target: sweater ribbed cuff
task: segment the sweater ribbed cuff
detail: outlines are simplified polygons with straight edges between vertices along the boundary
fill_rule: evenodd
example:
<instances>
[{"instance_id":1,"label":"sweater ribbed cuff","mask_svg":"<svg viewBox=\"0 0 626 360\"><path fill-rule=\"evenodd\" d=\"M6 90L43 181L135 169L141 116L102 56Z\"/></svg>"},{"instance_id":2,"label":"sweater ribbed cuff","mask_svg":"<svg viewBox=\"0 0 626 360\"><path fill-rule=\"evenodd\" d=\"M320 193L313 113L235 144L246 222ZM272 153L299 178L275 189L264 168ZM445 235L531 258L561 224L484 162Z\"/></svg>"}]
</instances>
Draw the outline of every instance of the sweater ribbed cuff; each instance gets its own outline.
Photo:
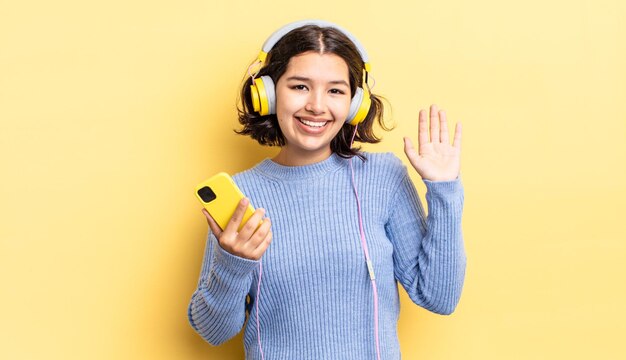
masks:
<instances>
[{"instance_id":1,"label":"sweater ribbed cuff","mask_svg":"<svg viewBox=\"0 0 626 360\"><path fill-rule=\"evenodd\" d=\"M253 260L240 257L232 254L225 250L216 242L215 247L215 262L214 266L226 272L233 277L244 277L252 273L261 260Z\"/></svg>"},{"instance_id":2,"label":"sweater ribbed cuff","mask_svg":"<svg viewBox=\"0 0 626 360\"><path fill-rule=\"evenodd\" d=\"M427 189L431 196L442 197L448 197L459 193L463 191L462 183L460 176L454 180L446 181L432 181L423 179Z\"/></svg>"}]
</instances>

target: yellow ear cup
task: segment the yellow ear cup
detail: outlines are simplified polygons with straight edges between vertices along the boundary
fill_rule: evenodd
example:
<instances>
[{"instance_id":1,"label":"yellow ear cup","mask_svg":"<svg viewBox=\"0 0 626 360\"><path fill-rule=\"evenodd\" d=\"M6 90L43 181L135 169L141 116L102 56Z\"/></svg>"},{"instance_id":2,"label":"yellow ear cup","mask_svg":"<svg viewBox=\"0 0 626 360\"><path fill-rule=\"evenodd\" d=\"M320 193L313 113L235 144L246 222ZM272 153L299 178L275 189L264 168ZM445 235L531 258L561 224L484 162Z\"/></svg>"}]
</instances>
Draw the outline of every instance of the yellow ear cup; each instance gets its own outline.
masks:
<instances>
[{"instance_id":1,"label":"yellow ear cup","mask_svg":"<svg viewBox=\"0 0 626 360\"><path fill-rule=\"evenodd\" d=\"M256 78L253 85L251 85L251 94L254 111L263 116L274 114L276 113L276 99L274 82L270 76L261 76L260 78Z\"/></svg>"},{"instance_id":2,"label":"yellow ear cup","mask_svg":"<svg viewBox=\"0 0 626 360\"><path fill-rule=\"evenodd\" d=\"M355 116L353 120L349 122L349 124L354 125L356 125L364 121L367 116L368 113L371 105L371 99L369 95L369 93L364 94L364 95L360 105Z\"/></svg>"},{"instance_id":3,"label":"yellow ear cup","mask_svg":"<svg viewBox=\"0 0 626 360\"><path fill-rule=\"evenodd\" d=\"M258 113L263 116L269 114L269 106L265 86L261 78L256 78L254 81L254 85L251 85L251 94L253 106L254 111Z\"/></svg>"},{"instance_id":4,"label":"yellow ear cup","mask_svg":"<svg viewBox=\"0 0 626 360\"><path fill-rule=\"evenodd\" d=\"M258 91L256 85L250 85L251 98L254 112L259 112L260 110L260 103Z\"/></svg>"},{"instance_id":5,"label":"yellow ear cup","mask_svg":"<svg viewBox=\"0 0 626 360\"><path fill-rule=\"evenodd\" d=\"M368 113L371 104L371 100L369 91L361 88L357 87L354 95L351 101L349 112L345 122L351 125L356 125L361 122L364 121Z\"/></svg>"}]
</instances>

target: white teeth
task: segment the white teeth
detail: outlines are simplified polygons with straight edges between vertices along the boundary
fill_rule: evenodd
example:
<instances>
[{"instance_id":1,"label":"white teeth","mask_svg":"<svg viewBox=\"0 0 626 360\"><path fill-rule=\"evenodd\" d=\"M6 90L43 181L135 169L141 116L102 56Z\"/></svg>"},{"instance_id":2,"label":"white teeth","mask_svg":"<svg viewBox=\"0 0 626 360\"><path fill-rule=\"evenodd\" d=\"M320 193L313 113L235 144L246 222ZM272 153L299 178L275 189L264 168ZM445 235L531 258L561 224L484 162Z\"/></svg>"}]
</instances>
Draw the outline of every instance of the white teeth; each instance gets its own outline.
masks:
<instances>
[{"instance_id":1,"label":"white teeth","mask_svg":"<svg viewBox=\"0 0 626 360\"><path fill-rule=\"evenodd\" d=\"M299 121L308 126L313 127L322 127L328 122L315 122L309 121L302 119L298 118Z\"/></svg>"}]
</instances>

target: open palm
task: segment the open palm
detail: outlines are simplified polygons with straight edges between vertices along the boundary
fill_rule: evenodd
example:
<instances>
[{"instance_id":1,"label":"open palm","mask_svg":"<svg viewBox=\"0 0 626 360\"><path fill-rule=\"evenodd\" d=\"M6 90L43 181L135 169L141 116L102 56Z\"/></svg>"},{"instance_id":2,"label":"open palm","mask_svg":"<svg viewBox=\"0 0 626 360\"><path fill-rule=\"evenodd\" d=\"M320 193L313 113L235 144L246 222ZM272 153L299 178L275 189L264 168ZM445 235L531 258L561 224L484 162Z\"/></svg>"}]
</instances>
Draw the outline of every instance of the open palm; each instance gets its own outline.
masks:
<instances>
[{"instance_id":1,"label":"open palm","mask_svg":"<svg viewBox=\"0 0 626 360\"><path fill-rule=\"evenodd\" d=\"M452 145L449 144L448 127L445 111L439 111L436 105L432 104L430 108L430 127L428 123L425 110L420 110L419 115L418 138L418 151L414 148L411 140L407 137L404 138L405 146L404 150L410 162L423 179L433 181L448 181L456 179L459 175L460 169L461 131L461 124L457 122Z\"/></svg>"}]
</instances>

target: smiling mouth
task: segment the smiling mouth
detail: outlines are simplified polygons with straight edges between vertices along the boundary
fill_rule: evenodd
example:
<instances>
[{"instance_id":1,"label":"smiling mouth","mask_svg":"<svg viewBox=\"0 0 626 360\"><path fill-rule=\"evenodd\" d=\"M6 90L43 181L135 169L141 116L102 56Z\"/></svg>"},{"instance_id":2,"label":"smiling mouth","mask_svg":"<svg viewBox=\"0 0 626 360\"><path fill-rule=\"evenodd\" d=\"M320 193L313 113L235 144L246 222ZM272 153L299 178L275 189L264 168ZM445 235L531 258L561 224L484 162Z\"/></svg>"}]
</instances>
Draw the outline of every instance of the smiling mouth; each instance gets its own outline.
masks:
<instances>
[{"instance_id":1,"label":"smiling mouth","mask_svg":"<svg viewBox=\"0 0 626 360\"><path fill-rule=\"evenodd\" d=\"M320 122L318 121L310 121L302 119L298 117L296 117L297 120L303 124L310 127L317 128L321 128L325 126L329 121Z\"/></svg>"}]
</instances>

